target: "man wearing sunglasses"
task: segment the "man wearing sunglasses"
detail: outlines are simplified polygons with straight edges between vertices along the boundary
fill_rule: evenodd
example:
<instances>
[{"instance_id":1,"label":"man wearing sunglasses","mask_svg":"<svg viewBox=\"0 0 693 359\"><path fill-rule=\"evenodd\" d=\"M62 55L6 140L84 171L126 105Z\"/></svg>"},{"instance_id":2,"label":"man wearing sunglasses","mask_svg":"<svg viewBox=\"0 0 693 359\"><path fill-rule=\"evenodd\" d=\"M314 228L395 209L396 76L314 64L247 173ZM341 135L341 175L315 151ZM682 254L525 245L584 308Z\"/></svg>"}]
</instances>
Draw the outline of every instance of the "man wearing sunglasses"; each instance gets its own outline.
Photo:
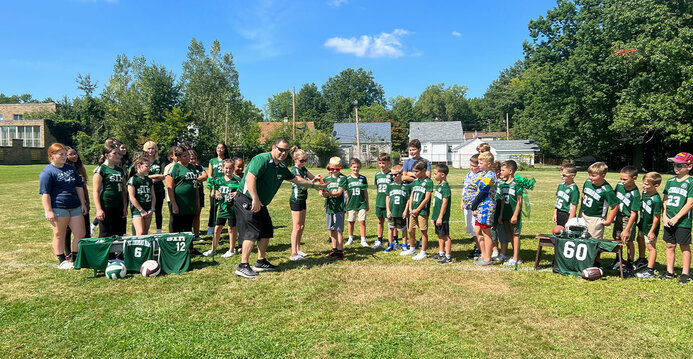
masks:
<instances>
[{"instance_id":1,"label":"man wearing sunglasses","mask_svg":"<svg viewBox=\"0 0 693 359\"><path fill-rule=\"evenodd\" d=\"M269 241L273 234L273 224L267 208L284 180L289 181L303 187L318 188L325 188L324 184L317 184L296 176L282 163L287 157L290 146L288 140L279 137L274 143L270 152L259 154L252 158L239 185L239 193L236 197L234 202L239 238L242 243L242 253L241 262L235 272L236 275L246 278L256 278L257 272L277 270L277 266L270 263L265 257ZM249 256L256 242L258 242L258 258L252 269L249 265Z\"/></svg>"}]
</instances>

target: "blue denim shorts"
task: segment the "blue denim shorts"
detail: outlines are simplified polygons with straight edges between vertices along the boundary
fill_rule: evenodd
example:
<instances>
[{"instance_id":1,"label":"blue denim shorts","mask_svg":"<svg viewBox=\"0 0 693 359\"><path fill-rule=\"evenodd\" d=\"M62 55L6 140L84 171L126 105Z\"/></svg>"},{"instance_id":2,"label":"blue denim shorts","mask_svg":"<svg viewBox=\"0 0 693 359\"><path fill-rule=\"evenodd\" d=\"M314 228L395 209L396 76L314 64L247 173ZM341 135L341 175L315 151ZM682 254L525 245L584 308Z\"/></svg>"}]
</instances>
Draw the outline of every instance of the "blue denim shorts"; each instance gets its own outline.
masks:
<instances>
[{"instance_id":1,"label":"blue denim shorts","mask_svg":"<svg viewBox=\"0 0 693 359\"><path fill-rule=\"evenodd\" d=\"M76 207L74 208L69 209L59 208L53 208L54 214L55 212L56 217L71 217L82 216L82 212L81 207Z\"/></svg>"}]
</instances>

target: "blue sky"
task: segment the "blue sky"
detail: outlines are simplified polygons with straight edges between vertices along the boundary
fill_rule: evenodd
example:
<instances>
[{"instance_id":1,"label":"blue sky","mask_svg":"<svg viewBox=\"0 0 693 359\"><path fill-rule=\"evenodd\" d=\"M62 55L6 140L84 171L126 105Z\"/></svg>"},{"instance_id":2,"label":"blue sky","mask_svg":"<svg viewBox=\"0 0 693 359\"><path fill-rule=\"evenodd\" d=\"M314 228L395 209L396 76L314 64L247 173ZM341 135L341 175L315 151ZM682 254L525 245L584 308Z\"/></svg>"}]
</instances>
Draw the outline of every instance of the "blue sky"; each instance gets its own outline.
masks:
<instances>
[{"instance_id":1,"label":"blue sky","mask_svg":"<svg viewBox=\"0 0 693 359\"><path fill-rule=\"evenodd\" d=\"M222 51L233 53L243 95L261 108L272 94L313 82L318 86L347 67L371 69L377 82L383 85L387 98L399 95L416 97L429 85L441 83L465 85L469 88L468 97L481 96L500 71L522 57L522 41L528 38L527 23L555 6L555 0L425 1L324 0L250 1L58 0L5 0L0 3L4 36L0 64L0 92L6 95L29 93L38 99L72 97L80 95L74 80L78 74L88 74L99 83L99 93L110 76L116 55L141 56L165 66L179 76L192 37L202 41L208 50L215 38L221 42Z\"/></svg>"}]
</instances>

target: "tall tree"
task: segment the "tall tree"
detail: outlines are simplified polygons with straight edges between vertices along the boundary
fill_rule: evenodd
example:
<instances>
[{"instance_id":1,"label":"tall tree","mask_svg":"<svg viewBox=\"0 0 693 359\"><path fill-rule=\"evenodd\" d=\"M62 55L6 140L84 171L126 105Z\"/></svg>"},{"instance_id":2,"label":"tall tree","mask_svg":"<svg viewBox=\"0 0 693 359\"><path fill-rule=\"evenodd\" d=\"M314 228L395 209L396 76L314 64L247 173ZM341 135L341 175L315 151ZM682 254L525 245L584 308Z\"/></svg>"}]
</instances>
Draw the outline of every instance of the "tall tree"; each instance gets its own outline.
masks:
<instances>
[{"instance_id":1,"label":"tall tree","mask_svg":"<svg viewBox=\"0 0 693 359\"><path fill-rule=\"evenodd\" d=\"M309 122L312 121L316 123L320 122L327 111L327 108L323 96L314 82L310 84L304 84L296 95L296 106L297 116L303 121Z\"/></svg>"},{"instance_id":2,"label":"tall tree","mask_svg":"<svg viewBox=\"0 0 693 359\"><path fill-rule=\"evenodd\" d=\"M341 121L351 117L354 112L354 101L358 101L358 106L368 106L375 104L386 105L383 87L375 81L371 71L366 71L361 68L355 70L351 68L347 68L334 77L330 77L326 83L322 85L322 92L327 108L327 113L325 117L325 121L319 121L318 128L331 131L333 123Z\"/></svg>"}]
</instances>

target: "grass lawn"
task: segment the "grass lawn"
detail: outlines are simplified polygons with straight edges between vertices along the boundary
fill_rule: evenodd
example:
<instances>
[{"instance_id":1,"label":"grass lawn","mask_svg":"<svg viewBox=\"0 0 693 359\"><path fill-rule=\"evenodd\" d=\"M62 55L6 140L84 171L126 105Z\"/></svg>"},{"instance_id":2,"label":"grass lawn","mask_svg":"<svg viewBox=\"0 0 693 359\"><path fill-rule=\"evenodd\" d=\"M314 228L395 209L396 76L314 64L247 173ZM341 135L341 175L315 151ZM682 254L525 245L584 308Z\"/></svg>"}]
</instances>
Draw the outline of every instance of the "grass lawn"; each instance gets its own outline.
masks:
<instances>
[{"instance_id":1,"label":"grass lawn","mask_svg":"<svg viewBox=\"0 0 693 359\"><path fill-rule=\"evenodd\" d=\"M310 254L309 261L289 262L291 219L288 203L290 184L283 185L269 208L276 228L268 253L268 259L282 268L280 272L260 274L256 280L239 279L232 273L240 260L239 255L228 259L193 258L191 272L145 279L138 274L114 282L102 276L94 278L91 270L58 271L50 243L51 233L38 196L38 175L44 166L0 166L0 303L0 356L5 357L264 357L268 358L397 357L690 357L693 350L691 335L693 328L692 284L680 285L675 281L620 279L613 275L595 282L553 274L550 268L552 250L544 251L540 271L531 270L537 245L536 234L550 232L555 190L560 178L557 171L536 171L521 173L538 179L531 195L533 217L523 220L522 257L525 263L517 271L502 266L476 267L465 256L474 246L468 241L459 207L460 187L465 171L454 170L448 178L453 187L451 227L454 264L446 266L365 248L357 244L346 249L345 261L335 262L323 257L329 251L321 198L311 190L302 249ZM375 240L377 220L370 211L367 226L369 244ZM664 246L660 239L657 270L663 270ZM437 251L437 241L431 229L431 252ZM576 180L580 185L586 180L586 172L580 172ZM211 239L198 246L202 251L211 247ZM607 177L613 185L619 180L615 172ZM610 263L615 255L605 254L602 263ZM364 170L370 182L376 170ZM680 255L678 251L676 272L680 274ZM226 251L229 241L224 241L220 251ZM206 207L201 222L206 225ZM373 185L370 200L375 201Z\"/></svg>"}]
</instances>

